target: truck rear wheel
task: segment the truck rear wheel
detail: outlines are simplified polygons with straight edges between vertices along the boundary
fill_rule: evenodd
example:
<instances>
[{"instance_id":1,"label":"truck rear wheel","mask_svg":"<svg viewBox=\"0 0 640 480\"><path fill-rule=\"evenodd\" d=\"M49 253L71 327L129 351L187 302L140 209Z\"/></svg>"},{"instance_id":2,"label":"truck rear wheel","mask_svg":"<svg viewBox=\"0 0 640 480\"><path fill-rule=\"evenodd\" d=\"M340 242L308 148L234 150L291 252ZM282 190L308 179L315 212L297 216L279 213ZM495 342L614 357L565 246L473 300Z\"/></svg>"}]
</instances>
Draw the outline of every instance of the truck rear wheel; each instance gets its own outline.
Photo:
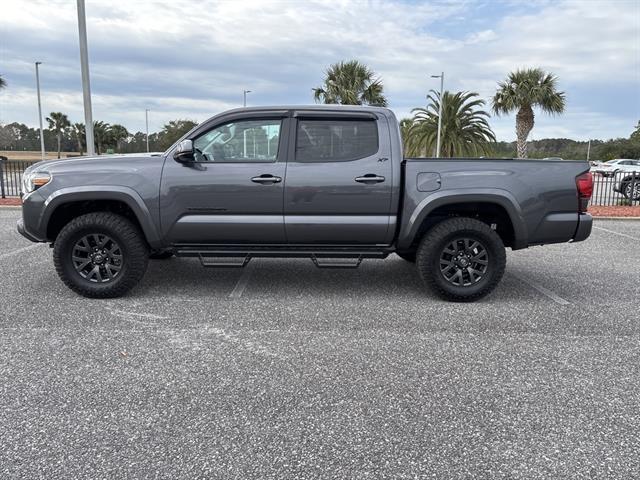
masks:
<instances>
[{"instance_id":1,"label":"truck rear wheel","mask_svg":"<svg viewBox=\"0 0 640 480\"><path fill-rule=\"evenodd\" d=\"M67 287L80 295L91 298L110 298L122 296L134 287L144 275L148 262L148 248L141 232L131 221L119 215L107 212L97 212L80 216L72 220L61 230L55 242L53 256L57 273Z\"/></svg>"},{"instance_id":2,"label":"truck rear wheel","mask_svg":"<svg viewBox=\"0 0 640 480\"><path fill-rule=\"evenodd\" d=\"M500 281L504 273L506 262L506 255L504 245L497 233L484 223L475 219L459 217L443 221L432 228L423 238L418 249L416 262L419 274L427 287L440 297L451 301L466 302L478 300L491 292Z\"/></svg>"}]
</instances>

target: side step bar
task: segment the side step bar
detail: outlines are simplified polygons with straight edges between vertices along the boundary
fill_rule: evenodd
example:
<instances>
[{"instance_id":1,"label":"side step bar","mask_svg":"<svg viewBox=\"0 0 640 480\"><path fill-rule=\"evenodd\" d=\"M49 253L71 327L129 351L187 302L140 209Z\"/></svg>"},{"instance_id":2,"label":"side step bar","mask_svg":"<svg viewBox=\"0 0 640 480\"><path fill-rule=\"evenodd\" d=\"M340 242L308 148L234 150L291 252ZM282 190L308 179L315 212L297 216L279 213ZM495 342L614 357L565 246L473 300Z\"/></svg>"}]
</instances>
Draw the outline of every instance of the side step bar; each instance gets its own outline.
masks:
<instances>
[{"instance_id":1,"label":"side step bar","mask_svg":"<svg viewBox=\"0 0 640 480\"><path fill-rule=\"evenodd\" d=\"M184 247L175 249L176 256L198 258L204 267L231 268L243 268L254 258L310 258L317 268L358 268L364 258L386 258L392 251L388 249L365 249L339 248L331 249L315 248L302 249L280 248L257 248L253 249L224 247L220 248Z\"/></svg>"},{"instance_id":2,"label":"side step bar","mask_svg":"<svg viewBox=\"0 0 640 480\"><path fill-rule=\"evenodd\" d=\"M201 263L203 267L215 267L238 268L243 268L251 261L251 256L248 254L243 257L226 257L204 256L200 253L199 258Z\"/></svg>"},{"instance_id":3,"label":"side step bar","mask_svg":"<svg viewBox=\"0 0 640 480\"><path fill-rule=\"evenodd\" d=\"M353 257L337 257L339 258L324 257L324 258L316 256L315 254L311 254L311 259L315 266L319 268L358 268L363 260L363 256Z\"/></svg>"}]
</instances>

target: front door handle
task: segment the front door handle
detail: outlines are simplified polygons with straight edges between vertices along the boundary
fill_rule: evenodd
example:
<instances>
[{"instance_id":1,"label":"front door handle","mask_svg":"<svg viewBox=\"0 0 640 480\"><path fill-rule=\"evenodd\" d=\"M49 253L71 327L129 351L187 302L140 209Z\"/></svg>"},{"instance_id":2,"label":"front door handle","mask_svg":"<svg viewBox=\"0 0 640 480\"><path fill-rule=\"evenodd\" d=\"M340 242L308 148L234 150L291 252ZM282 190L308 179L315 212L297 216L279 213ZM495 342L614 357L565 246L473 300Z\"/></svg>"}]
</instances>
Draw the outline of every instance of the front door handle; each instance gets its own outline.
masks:
<instances>
[{"instance_id":1,"label":"front door handle","mask_svg":"<svg viewBox=\"0 0 640 480\"><path fill-rule=\"evenodd\" d=\"M383 182L385 181L385 177L383 176L379 176L375 174L365 174L367 175L360 176L355 178L355 181L360 183L371 184Z\"/></svg>"},{"instance_id":2,"label":"front door handle","mask_svg":"<svg viewBox=\"0 0 640 480\"><path fill-rule=\"evenodd\" d=\"M278 183L282 181L282 177L276 176L269 174L261 174L263 175L253 177L252 176L251 181L255 183L266 184L271 184Z\"/></svg>"}]
</instances>

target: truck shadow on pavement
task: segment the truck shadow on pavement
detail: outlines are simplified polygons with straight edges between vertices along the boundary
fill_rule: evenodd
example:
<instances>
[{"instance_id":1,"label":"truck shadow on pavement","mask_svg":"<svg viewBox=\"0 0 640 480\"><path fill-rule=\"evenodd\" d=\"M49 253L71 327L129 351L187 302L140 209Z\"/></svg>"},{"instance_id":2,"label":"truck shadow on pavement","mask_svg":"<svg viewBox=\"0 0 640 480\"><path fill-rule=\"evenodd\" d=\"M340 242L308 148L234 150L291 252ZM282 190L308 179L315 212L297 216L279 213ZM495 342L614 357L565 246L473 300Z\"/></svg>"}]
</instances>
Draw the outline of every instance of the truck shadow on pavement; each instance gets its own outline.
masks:
<instances>
[{"instance_id":1,"label":"truck shadow on pavement","mask_svg":"<svg viewBox=\"0 0 640 480\"><path fill-rule=\"evenodd\" d=\"M359 269L318 269L307 259L255 259L245 268L205 268L195 259L175 258L163 261L152 261L142 282L128 297L139 297L163 295L197 298L229 298L237 289L239 282L246 283L242 294L237 296L234 300L269 299L280 302L295 298L313 297L342 297L346 299L399 299L415 301L445 302L429 292L423 284L414 265L393 256L385 260L364 260ZM508 267L507 273L494 293L480 303L510 300L532 300L536 293L508 274Z\"/></svg>"}]
</instances>

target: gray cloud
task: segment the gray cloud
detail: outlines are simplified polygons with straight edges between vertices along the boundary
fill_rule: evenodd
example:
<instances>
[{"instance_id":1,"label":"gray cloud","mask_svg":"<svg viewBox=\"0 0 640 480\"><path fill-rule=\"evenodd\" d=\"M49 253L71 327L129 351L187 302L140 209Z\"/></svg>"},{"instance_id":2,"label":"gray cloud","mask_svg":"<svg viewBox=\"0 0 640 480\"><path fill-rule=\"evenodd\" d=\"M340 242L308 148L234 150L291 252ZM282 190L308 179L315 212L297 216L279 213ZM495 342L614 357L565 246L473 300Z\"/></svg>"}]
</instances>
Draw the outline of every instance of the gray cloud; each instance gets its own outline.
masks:
<instances>
[{"instance_id":1,"label":"gray cloud","mask_svg":"<svg viewBox=\"0 0 640 480\"><path fill-rule=\"evenodd\" d=\"M323 2L318 1L118 2L87 2L89 42L95 117L141 130L144 123L144 108L152 109L152 127L157 128L172 118L183 117L199 120L240 103L244 87L252 90L249 99L252 104L311 103L311 88L318 85L328 63L355 57L369 64L383 78L392 107L400 117L408 115L411 108L422 104L427 90L437 85L427 75L446 70L447 88L473 90L488 98L508 71L521 66L541 66L556 72L569 96L568 112L563 117L539 120L533 135L568 136L579 138L627 135L640 114L640 41L640 8L636 2L545 2L525 7L520 2L496 4L482 1L439 2L359 1ZM42 78L44 111L63 110L79 121L82 114L75 3L26 2L4 1L0 69L11 86L0 95L0 121L35 124L33 60L43 60ZM491 119L499 138L513 140L513 118Z\"/></svg>"}]
</instances>

